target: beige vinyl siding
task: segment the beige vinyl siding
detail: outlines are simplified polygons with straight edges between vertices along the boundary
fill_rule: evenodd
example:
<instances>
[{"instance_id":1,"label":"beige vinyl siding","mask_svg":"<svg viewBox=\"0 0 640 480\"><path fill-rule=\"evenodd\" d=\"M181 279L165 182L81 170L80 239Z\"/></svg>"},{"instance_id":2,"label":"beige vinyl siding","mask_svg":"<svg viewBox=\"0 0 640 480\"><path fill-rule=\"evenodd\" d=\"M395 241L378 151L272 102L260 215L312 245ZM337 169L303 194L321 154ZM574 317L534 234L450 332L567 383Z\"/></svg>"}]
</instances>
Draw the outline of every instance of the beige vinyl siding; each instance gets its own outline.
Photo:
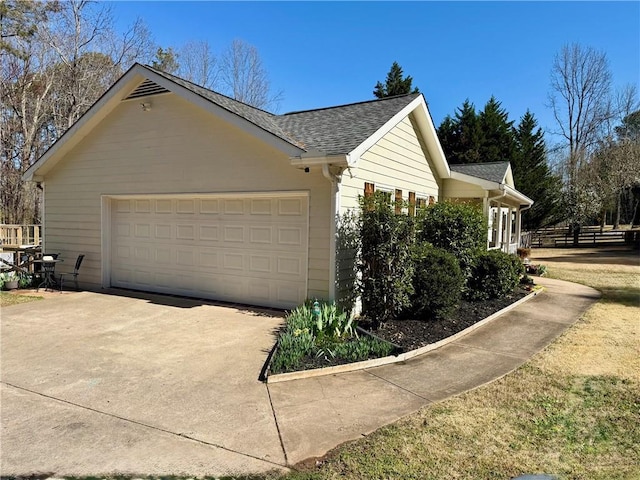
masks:
<instances>
[{"instance_id":1,"label":"beige vinyl siding","mask_svg":"<svg viewBox=\"0 0 640 480\"><path fill-rule=\"evenodd\" d=\"M408 201L408 192L415 192L419 197L432 196L438 198L439 188L439 182L430 163L426 149L421 143L416 125L408 115L404 119L361 156L356 167L344 172L341 184L341 213L358 207L358 197L364 193L364 183L369 182L381 187L393 190L400 189L404 199Z\"/></svg>"},{"instance_id":2,"label":"beige vinyl siding","mask_svg":"<svg viewBox=\"0 0 640 480\"><path fill-rule=\"evenodd\" d=\"M445 179L443 187L443 194L444 198L452 198L450 199L459 198L459 199L466 198L477 198L481 199L486 197L487 193L482 187L469 183L451 179Z\"/></svg>"},{"instance_id":3,"label":"beige vinyl siding","mask_svg":"<svg viewBox=\"0 0 640 480\"><path fill-rule=\"evenodd\" d=\"M342 176L340 206L340 213L358 209L358 197L364 194L365 182L372 183L378 188L389 189L395 199L395 189L402 190L403 199L408 200L410 192L415 192L418 198L439 197L440 186L426 149L421 142L417 127L408 115L361 156L356 167L344 172ZM353 261L354 251L337 251L337 276L336 295L339 300L345 299L353 285L355 271ZM352 306L345 302L348 307Z\"/></svg>"},{"instance_id":4,"label":"beige vinyl siding","mask_svg":"<svg viewBox=\"0 0 640 480\"><path fill-rule=\"evenodd\" d=\"M86 253L80 276L81 283L89 287L100 287L102 282L101 269L101 196L119 195L289 191L309 191L309 222L308 293L310 297L326 298L328 294L329 261L330 184L317 169L307 173L290 165L288 156L240 129L229 124L173 94L151 96L152 109L146 112L140 108L140 100L123 102L81 141L44 179L45 197L44 213L45 249L49 252L59 252L66 261L56 267L63 271L71 271L77 253Z\"/></svg>"}]
</instances>

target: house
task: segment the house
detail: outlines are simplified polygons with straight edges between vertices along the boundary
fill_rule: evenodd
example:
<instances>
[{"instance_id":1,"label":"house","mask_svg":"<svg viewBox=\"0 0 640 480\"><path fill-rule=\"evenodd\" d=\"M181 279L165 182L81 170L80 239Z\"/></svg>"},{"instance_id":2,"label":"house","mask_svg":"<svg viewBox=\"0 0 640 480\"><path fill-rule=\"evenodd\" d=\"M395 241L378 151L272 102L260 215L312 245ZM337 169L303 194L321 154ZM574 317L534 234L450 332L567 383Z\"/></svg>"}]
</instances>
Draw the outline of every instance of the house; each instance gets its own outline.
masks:
<instances>
[{"instance_id":1,"label":"house","mask_svg":"<svg viewBox=\"0 0 640 480\"><path fill-rule=\"evenodd\" d=\"M358 205L358 197L366 191L387 190L395 197L421 204L453 198L482 202L487 211L508 208L512 215L497 215L497 235L492 234L490 246L518 245L520 211L533 203L514 189L508 166L502 176L482 171L448 166L422 94L413 94L329 108L278 115L257 109L147 66L135 64L25 173L25 179L38 183L43 190L44 248L70 259L84 252L82 280L88 288L117 287L289 309L308 298L336 298L336 216ZM513 233L507 241L503 231Z\"/></svg>"}]
</instances>

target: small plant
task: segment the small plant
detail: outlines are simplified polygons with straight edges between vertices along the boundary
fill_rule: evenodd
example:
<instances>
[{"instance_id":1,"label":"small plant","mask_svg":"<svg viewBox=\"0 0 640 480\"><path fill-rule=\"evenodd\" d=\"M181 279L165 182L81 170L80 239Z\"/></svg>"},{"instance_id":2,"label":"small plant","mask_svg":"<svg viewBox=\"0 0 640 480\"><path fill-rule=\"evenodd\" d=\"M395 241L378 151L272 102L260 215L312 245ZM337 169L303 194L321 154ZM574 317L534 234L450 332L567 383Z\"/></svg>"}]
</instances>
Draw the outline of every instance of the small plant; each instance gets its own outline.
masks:
<instances>
[{"instance_id":1,"label":"small plant","mask_svg":"<svg viewBox=\"0 0 640 480\"><path fill-rule=\"evenodd\" d=\"M534 281L532 278L525 274L520 280L520 284L529 286L534 285Z\"/></svg>"},{"instance_id":2,"label":"small plant","mask_svg":"<svg viewBox=\"0 0 640 480\"><path fill-rule=\"evenodd\" d=\"M523 260L530 257L531 249L529 248L521 247L517 249L517 254L519 258Z\"/></svg>"},{"instance_id":3,"label":"small plant","mask_svg":"<svg viewBox=\"0 0 640 480\"><path fill-rule=\"evenodd\" d=\"M394 346L386 342L370 337L367 336L363 337L359 337L357 341L344 342L336 345L332 351L333 355L351 362L363 361L372 358L384 357L392 354L394 350Z\"/></svg>"},{"instance_id":4,"label":"small plant","mask_svg":"<svg viewBox=\"0 0 640 480\"><path fill-rule=\"evenodd\" d=\"M28 273L24 272L20 272L18 275L18 284L19 288L29 288L32 284L33 280L31 275Z\"/></svg>"},{"instance_id":5,"label":"small plant","mask_svg":"<svg viewBox=\"0 0 640 480\"><path fill-rule=\"evenodd\" d=\"M0 274L0 276L2 279L2 288L12 289L17 288L18 278L15 272L11 271L9 272L5 272Z\"/></svg>"},{"instance_id":6,"label":"small plant","mask_svg":"<svg viewBox=\"0 0 640 480\"><path fill-rule=\"evenodd\" d=\"M272 360L271 369L275 372L280 372L294 370L297 368L303 358L311 353L314 347L314 340L313 336L308 329L297 329L294 331L286 331L281 334L278 340L278 345L277 350Z\"/></svg>"},{"instance_id":7,"label":"small plant","mask_svg":"<svg viewBox=\"0 0 640 480\"><path fill-rule=\"evenodd\" d=\"M335 303L328 304L324 303L320 306L319 314L314 314L313 333L317 339L321 341L326 338L333 340L341 339L353 335L355 331L355 326L352 318L348 316L346 312L342 312Z\"/></svg>"},{"instance_id":8,"label":"small plant","mask_svg":"<svg viewBox=\"0 0 640 480\"><path fill-rule=\"evenodd\" d=\"M305 359L317 365L313 360L321 359L331 363L334 359L349 362L362 360L374 357L385 356L394 351L394 346L378 339L372 339L366 336L362 337L357 335L355 321L334 303L308 301L294 310L287 316L283 330L279 336L276 350L271 361L270 368L273 373L280 373L298 370L305 367Z\"/></svg>"}]
</instances>

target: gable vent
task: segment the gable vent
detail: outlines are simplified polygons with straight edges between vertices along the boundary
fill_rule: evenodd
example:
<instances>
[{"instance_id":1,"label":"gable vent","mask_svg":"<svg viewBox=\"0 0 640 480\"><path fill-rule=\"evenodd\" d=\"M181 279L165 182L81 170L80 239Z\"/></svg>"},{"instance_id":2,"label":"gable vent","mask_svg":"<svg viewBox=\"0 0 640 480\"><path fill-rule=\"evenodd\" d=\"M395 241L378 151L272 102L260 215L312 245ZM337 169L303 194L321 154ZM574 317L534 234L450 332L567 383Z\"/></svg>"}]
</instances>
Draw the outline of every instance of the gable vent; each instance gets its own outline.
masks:
<instances>
[{"instance_id":1,"label":"gable vent","mask_svg":"<svg viewBox=\"0 0 640 480\"><path fill-rule=\"evenodd\" d=\"M152 81L147 79L141 83L138 87L125 98L125 100L133 99L148 96L160 94L170 92L167 89L157 84Z\"/></svg>"}]
</instances>

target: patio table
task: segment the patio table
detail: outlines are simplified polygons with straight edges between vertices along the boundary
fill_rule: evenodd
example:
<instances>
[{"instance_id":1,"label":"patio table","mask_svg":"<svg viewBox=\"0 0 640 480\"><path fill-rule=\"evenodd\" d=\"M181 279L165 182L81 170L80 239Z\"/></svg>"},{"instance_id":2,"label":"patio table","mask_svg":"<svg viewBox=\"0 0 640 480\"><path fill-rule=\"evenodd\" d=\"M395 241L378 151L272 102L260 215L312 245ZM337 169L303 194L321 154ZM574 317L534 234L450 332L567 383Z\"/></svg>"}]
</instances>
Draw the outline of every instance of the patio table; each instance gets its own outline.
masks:
<instances>
[{"instance_id":1,"label":"patio table","mask_svg":"<svg viewBox=\"0 0 640 480\"><path fill-rule=\"evenodd\" d=\"M44 286L45 290L50 289L55 289L59 285L57 280L55 277L55 267L56 263L62 262L64 260L45 257L41 259L34 260L34 263L38 263L42 264L43 282L37 287L37 291Z\"/></svg>"}]
</instances>

